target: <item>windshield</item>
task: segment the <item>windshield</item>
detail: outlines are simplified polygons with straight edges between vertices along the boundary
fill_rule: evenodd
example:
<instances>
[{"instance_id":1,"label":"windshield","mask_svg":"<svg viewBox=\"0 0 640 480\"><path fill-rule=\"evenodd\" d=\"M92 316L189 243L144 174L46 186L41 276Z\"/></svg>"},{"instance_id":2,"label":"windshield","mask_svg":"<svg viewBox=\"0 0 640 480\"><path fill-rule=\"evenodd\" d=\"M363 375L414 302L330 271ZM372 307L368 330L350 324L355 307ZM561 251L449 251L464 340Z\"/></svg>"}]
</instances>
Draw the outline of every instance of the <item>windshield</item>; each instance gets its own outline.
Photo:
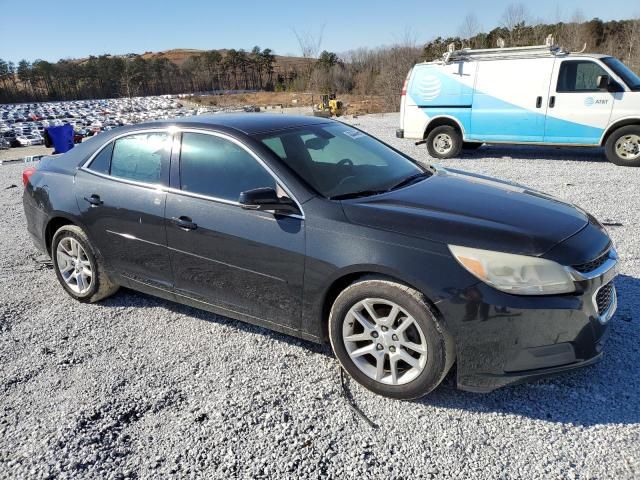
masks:
<instances>
[{"instance_id":1,"label":"windshield","mask_svg":"<svg viewBox=\"0 0 640 480\"><path fill-rule=\"evenodd\" d=\"M640 77L635 73L628 67L618 59L613 57L606 57L601 60L615 72L618 76L622 78L624 82L628 85L630 89L635 90L640 90Z\"/></svg>"},{"instance_id":2,"label":"windshield","mask_svg":"<svg viewBox=\"0 0 640 480\"><path fill-rule=\"evenodd\" d=\"M406 185L430 174L402 155L367 134L346 125L338 123L312 125L261 135L256 137L263 143L314 189L325 197L335 199L351 198L376 194Z\"/></svg>"}]
</instances>

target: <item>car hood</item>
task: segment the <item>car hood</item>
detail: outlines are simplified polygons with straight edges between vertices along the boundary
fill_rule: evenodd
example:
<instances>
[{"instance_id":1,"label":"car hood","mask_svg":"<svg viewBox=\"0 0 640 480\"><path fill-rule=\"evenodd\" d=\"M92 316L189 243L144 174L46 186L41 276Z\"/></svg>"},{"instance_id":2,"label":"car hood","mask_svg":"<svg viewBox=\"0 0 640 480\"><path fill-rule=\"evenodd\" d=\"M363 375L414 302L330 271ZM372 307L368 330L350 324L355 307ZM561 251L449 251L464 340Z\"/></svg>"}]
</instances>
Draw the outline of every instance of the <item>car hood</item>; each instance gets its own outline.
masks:
<instances>
[{"instance_id":1,"label":"car hood","mask_svg":"<svg viewBox=\"0 0 640 480\"><path fill-rule=\"evenodd\" d=\"M436 167L434 175L411 186L387 193L341 202L348 220L354 223L444 243L528 255L542 255L556 245L584 228L589 221L586 213L570 204L519 185L475 174Z\"/></svg>"}]
</instances>

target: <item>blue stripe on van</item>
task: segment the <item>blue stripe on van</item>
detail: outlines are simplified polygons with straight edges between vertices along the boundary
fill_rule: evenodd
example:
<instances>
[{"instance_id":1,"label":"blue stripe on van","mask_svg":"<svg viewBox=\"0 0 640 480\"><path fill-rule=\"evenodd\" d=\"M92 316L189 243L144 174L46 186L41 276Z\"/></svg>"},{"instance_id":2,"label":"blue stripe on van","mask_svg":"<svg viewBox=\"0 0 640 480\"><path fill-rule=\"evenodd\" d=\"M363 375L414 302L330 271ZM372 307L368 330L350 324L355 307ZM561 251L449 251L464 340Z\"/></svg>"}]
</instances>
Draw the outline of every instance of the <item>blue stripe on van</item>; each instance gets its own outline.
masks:
<instances>
[{"instance_id":1,"label":"blue stripe on van","mask_svg":"<svg viewBox=\"0 0 640 480\"><path fill-rule=\"evenodd\" d=\"M421 77L414 77L408 93L416 104L428 117L445 116L458 120L465 130L465 139L474 141L537 142L598 145L604 129L564 120L529 109L517 106L479 91L474 93L473 89L448 75L433 68L424 69ZM467 109L473 98L473 108Z\"/></svg>"}]
</instances>

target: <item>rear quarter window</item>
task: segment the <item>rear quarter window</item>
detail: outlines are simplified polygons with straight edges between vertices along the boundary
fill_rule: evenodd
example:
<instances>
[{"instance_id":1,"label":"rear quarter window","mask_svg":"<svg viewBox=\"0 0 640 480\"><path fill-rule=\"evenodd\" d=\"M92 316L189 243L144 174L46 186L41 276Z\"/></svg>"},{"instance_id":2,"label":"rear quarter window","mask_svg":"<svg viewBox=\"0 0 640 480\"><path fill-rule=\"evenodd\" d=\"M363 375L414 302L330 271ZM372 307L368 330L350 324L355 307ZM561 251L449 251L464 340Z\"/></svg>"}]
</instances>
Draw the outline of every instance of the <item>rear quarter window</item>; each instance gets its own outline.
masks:
<instances>
[{"instance_id":1,"label":"rear quarter window","mask_svg":"<svg viewBox=\"0 0 640 480\"><path fill-rule=\"evenodd\" d=\"M111 142L103 148L94 158L91 162L88 167L92 171L108 175L110 171L110 167L112 154L114 146L114 142Z\"/></svg>"}]
</instances>

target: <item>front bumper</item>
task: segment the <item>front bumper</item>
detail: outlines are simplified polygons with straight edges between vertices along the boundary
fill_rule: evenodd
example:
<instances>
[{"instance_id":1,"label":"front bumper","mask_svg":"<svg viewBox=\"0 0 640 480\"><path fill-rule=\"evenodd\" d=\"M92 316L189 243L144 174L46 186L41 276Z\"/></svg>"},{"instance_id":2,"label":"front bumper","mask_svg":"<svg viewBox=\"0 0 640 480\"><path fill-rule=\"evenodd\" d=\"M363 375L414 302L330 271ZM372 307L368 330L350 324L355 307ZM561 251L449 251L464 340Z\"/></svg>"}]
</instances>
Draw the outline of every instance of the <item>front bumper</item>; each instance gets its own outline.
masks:
<instances>
[{"instance_id":1,"label":"front bumper","mask_svg":"<svg viewBox=\"0 0 640 480\"><path fill-rule=\"evenodd\" d=\"M445 319L457 318L462 320L456 322L446 321L456 340L457 376L458 389L479 392L487 392L503 386L557 374L577 368L594 364L601 359L609 323L617 308L617 298L613 282L616 274L616 258L613 249L612 258L593 272L585 274L576 273L575 281L580 293L568 295L542 296L518 296L501 292L480 282L467 290L460 296L466 300L459 304L448 303L438 305ZM600 303L596 302L597 295L603 288L607 289L608 296L599 296Z\"/></svg>"}]
</instances>

